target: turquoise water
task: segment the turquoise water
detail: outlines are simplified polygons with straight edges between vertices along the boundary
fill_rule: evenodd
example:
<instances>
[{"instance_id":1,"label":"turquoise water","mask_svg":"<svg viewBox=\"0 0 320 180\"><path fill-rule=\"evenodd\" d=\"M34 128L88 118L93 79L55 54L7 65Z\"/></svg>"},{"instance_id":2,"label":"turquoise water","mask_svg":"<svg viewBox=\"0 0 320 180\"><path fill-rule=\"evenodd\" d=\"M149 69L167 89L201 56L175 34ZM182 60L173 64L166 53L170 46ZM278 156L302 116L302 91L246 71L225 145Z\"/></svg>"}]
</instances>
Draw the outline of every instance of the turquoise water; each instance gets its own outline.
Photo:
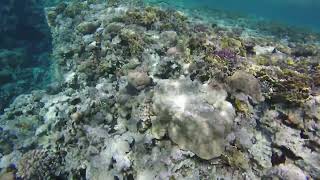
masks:
<instances>
[{"instance_id":1,"label":"turquoise water","mask_svg":"<svg viewBox=\"0 0 320 180\"><path fill-rule=\"evenodd\" d=\"M200 9L225 10L232 13L240 13L244 15L251 15L255 16L269 20L276 21L287 24L295 26L302 28L310 28L314 30L320 31L320 1L314 0L253 0L226 0L222 1L218 0L184 0L172 1L168 0L160 1L152 0L149 2L156 3L166 3L169 5L174 6L176 5L181 7L194 9L195 8Z\"/></svg>"}]
</instances>

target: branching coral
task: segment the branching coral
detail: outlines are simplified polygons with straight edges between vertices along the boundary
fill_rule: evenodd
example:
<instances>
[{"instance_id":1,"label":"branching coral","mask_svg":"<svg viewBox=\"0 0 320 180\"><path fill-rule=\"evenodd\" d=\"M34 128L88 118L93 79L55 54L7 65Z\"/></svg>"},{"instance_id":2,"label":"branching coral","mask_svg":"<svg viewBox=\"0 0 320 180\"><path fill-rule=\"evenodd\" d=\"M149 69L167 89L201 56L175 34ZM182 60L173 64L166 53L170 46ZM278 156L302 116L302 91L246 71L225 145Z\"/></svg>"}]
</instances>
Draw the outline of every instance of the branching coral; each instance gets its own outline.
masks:
<instances>
[{"instance_id":1,"label":"branching coral","mask_svg":"<svg viewBox=\"0 0 320 180\"><path fill-rule=\"evenodd\" d=\"M158 8L152 7L147 7L143 9L132 9L126 12L124 16L120 18L120 21L124 22L127 24L135 24L143 26L147 28L148 29L158 29L158 27L161 31L172 30L179 31L183 31L185 27L187 18L182 14L178 12L174 11L164 11Z\"/></svg>"},{"instance_id":2,"label":"branching coral","mask_svg":"<svg viewBox=\"0 0 320 180\"><path fill-rule=\"evenodd\" d=\"M151 28L152 24L158 21L158 9L150 7L146 7L142 12L140 9L136 9L128 11L127 12L123 18L123 20L127 23L133 24L137 24Z\"/></svg>"},{"instance_id":3,"label":"branching coral","mask_svg":"<svg viewBox=\"0 0 320 180\"><path fill-rule=\"evenodd\" d=\"M77 69L80 73L84 73L88 79L86 80L90 81L94 81L98 79L99 77L108 75L109 74L115 74L120 70L121 66L121 64L120 63L116 63L111 60L98 61L92 60L88 60L80 63Z\"/></svg>"},{"instance_id":4,"label":"branching coral","mask_svg":"<svg viewBox=\"0 0 320 180\"><path fill-rule=\"evenodd\" d=\"M136 32L132 30L128 29L122 29L120 33L121 43L127 48L131 56L137 55L143 51L143 48L144 42L141 36Z\"/></svg>"},{"instance_id":5,"label":"branching coral","mask_svg":"<svg viewBox=\"0 0 320 180\"><path fill-rule=\"evenodd\" d=\"M220 50L214 51L214 54L220 58L230 60L235 60L236 56L236 55L232 50L228 49L224 49Z\"/></svg>"},{"instance_id":6,"label":"branching coral","mask_svg":"<svg viewBox=\"0 0 320 180\"><path fill-rule=\"evenodd\" d=\"M313 80L314 86L319 87L320 87L320 66L319 64L316 68L315 72L312 77L313 77Z\"/></svg>"},{"instance_id":7,"label":"branching coral","mask_svg":"<svg viewBox=\"0 0 320 180\"><path fill-rule=\"evenodd\" d=\"M311 79L308 75L297 72L293 70L287 69L263 69L257 72L257 76L262 82L268 86L270 91L266 93L270 96L269 98L274 101L279 102L284 101L293 104L300 104L306 101L310 97L311 89Z\"/></svg>"},{"instance_id":8,"label":"branching coral","mask_svg":"<svg viewBox=\"0 0 320 180\"><path fill-rule=\"evenodd\" d=\"M86 3L83 3L75 1L71 3L64 9L64 15L68 17L73 18L79 14L80 14L82 10L87 9L88 7Z\"/></svg>"}]
</instances>

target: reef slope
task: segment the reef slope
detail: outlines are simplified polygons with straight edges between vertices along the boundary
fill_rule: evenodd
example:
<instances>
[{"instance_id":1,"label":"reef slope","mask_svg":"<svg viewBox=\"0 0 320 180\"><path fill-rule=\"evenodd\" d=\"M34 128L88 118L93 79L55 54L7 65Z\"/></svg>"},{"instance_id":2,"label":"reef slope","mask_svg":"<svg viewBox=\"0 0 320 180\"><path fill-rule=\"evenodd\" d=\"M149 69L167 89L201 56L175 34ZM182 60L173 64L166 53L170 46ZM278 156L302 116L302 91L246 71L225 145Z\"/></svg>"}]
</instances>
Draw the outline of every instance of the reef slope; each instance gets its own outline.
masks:
<instances>
[{"instance_id":1,"label":"reef slope","mask_svg":"<svg viewBox=\"0 0 320 180\"><path fill-rule=\"evenodd\" d=\"M52 33L54 46L55 72L59 80L44 91L35 91L29 94L21 95L15 100L0 118L0 167L2 171L1 177L8 177L13 174L24 179L136 179L140 180L159 179L255 179L268 178L295 179L320 178L320 172L320 121L320 99L319 88L320 84L319 47L316 40L307 44L296 41L287 41L269 36L248 35L246 31L241 32L236 28L227 28L196 20L179 11L131 3L97 3L93 1L62 3L56 7L47 9L47 17Z\"/></svg>"}]
</instances>

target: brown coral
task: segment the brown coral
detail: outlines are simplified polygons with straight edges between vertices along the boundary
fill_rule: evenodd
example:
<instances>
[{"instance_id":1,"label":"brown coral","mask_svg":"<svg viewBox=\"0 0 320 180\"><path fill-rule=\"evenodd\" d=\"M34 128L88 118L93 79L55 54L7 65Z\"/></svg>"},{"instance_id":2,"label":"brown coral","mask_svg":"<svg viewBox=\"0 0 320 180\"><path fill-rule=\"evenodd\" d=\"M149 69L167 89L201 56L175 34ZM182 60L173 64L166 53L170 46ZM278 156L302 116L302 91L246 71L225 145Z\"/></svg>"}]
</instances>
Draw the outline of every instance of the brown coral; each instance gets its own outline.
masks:
<instances>
[{"instance_id":1,"label":"brown coral","mask_svg":"<svg viewBox=\"0 0 320 180\"><path fill-rule=\"evenodd\" d=\"M259 102L264 100L262 94L259 80L257 79L252 75L243 71L239 71L241 70L237 71L228 79L228 83L230 87L232 92L240 91L246 94L251 96L251 97L255 102Z\"/></svg>"},{"instance_id":2,"label":"brown coral","mask_svg":"<svg viewBox=\"0 0 320 180\"><path fill-rule=\"evenodd\" d=\"M62 168L62 158L61 154L54 153L46 150L31 150L23 155L19 162L18 167L18 176L22 178L23 179L54 179L60 176L60 173L59 168Z\"/></svg>"},{"instance_id":3,"label":"brown coral","mask_svg":"<svg viewBox=\"0 0 320 180\"><path fill-rule=\"evenodd\" d=\"M272 100L276 102L287 102L291 104L296 104L294 105L300 104L306 101L310 97L311 91L311 78L306 74L300 73L296 71L288 69L263 69L257 73L257 75L261 81L265 84L267 84L269 97Z\"/></svg>"}]
</instances>

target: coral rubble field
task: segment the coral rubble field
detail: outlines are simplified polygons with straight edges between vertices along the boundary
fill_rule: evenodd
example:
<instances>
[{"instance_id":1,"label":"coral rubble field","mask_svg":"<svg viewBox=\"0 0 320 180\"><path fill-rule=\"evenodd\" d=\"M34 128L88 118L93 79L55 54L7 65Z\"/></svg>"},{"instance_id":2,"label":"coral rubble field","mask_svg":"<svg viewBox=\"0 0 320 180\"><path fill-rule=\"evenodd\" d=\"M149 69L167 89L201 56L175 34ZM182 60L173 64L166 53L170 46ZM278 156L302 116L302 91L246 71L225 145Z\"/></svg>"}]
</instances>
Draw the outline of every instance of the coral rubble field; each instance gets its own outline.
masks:
<instances>
[{"instance_id":1,"label":"coral rubble field","mask_svg":"<svg viewBox=\"0 0 320 180\"><path fill-rule=\"evenodd\" d=\"M47 20L51 30L53 41L54 72L57 80L45 90L40 90L18 96L0 117L0 179L79 179L102 180L117 179L136 180L167 179L285 179L290 180L319 179L320 175L320 49L318 35L304 34L308 42L297 40L300 36L285 40L276 36L256 33L202 21L187 13L157 6L148 6L138 3L122 3L115 1L103 3L90 0L82 2L61 3L46 10Z\"/></svg>"}]
</instances>

